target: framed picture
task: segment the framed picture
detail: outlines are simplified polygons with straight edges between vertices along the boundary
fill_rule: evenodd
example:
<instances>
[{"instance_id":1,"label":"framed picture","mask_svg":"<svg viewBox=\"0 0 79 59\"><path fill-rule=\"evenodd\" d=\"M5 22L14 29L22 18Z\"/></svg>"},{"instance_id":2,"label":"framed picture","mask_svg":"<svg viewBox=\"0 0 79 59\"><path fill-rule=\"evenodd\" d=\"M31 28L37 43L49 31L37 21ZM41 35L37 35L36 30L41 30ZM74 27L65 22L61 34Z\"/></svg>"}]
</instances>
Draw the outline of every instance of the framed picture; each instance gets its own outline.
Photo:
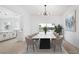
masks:
<instances>
[{"instance_id":1,"label":"framed picture","mask_svg":"<svg viewBox=\"0 0 79 59\"><path fill-rule=\"evenodd\" d=\"M75 32L76 30L76 14L75 12L73 16L67 16L65 20L66 30L69 31Z\"/></svg>"}]
</instances>

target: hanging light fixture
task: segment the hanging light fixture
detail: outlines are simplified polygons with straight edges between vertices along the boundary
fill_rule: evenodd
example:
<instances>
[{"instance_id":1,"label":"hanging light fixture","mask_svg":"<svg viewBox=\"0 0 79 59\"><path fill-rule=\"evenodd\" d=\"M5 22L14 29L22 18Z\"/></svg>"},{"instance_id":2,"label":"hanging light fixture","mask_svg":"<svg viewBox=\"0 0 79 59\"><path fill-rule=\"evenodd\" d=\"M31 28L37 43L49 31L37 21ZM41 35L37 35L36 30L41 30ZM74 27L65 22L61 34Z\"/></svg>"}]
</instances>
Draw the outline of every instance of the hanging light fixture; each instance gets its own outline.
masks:
<instances>
[{"instance_id":1,"label":"hanging light fixture","mask_svg":"<svg viewBox=\"0 0 79 59\"><path fill-rule=\"evenodd\" d=\"M48 5L44 5L45 9L43 15L46 16L48 15L47 12L46 8L47 6Z\"/></svg>"}]
</instances>

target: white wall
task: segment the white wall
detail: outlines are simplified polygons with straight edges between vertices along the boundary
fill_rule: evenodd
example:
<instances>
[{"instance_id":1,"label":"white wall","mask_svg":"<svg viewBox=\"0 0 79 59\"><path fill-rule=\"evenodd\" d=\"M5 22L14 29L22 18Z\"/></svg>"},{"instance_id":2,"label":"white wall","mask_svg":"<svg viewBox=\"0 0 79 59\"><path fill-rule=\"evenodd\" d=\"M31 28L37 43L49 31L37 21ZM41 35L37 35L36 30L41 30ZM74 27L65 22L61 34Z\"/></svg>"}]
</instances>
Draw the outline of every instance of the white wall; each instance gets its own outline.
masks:
<instances>
[{"instance_id":1,"label":"white wall","mask_svg":"<svg viewBox=\"0 0 79 59\"><path fill-rule=\"evenodd\" d=\"M6 8L0 6L0 31L7 31L12 30L19 29L20 23L19 25L20 21L19 14L17 15L18 14ZM9 27L9 30L6 30L5 27L8 23Z\"/></svg>"},{"instance_id":2,"label":"white wall","mask_svg":"<svg viewBox=\"0 0 79 59\"><path fill-rule=\"evenodd\" d=\"M64 25L63 24L64 20L63 22L63 17L61 16L31 16L31 27L32 33L38 32L39 31L39 27L38 24L43 23L53 23L57 25L58 24Z\"/></svg>"},{"instance_id":3,"label":"white wall","mask_svg":"<svg viewBox=\"0 0 79 59\"><path fill-rule=\"evenodd\" d=\"M7 31L18 30L20 29L20 25L19 22L20 24L20 19L13 17L9 18L11 17L7 18L0 18L0 31ZM9 24L9 29L7 30L5 28L6 24Z\"/></svg>"},{"instance_id":4,"label":"white wall","mask_svg":"<svg viewBox=\"0 0 79 59\"><path fill-rule=\"evenodd\" d=\"M31 33L30 30L30 16L28 12L27 13L27 9L26 11L22 6L18 5L20 6L16 5L18 6L14 5L3 5L5 6L0 6L1 7L7 8L8 9L14 12L14 13L18 13L16 14L20 15L19 19L15 19L15 20L12 18L14 21L13 21L10 19L12 22L14 24L18 26L19 24L21 31L24 33L20 35L19 37L22 35L23 35L23 38ZM15 23L18 22L20 23ZM9 21L8 19L7 21Z\"/></svg>"},{"instance_id":5,"label":"white wall","mask_svg":"<svg viewBox=\"0 0 79 59\"><path fill-rule=\"evenodd\" d=\"M74 11L75 9L76 11L76 32L73 32L65 31L65 39L69 42L75 46L79 48L79 6L72 6L64 15L64 22L65 24L65 20L66 16L72 15ZM64 23L64 27L65 29L65 25Z\"/></svg>"}]
</instances>

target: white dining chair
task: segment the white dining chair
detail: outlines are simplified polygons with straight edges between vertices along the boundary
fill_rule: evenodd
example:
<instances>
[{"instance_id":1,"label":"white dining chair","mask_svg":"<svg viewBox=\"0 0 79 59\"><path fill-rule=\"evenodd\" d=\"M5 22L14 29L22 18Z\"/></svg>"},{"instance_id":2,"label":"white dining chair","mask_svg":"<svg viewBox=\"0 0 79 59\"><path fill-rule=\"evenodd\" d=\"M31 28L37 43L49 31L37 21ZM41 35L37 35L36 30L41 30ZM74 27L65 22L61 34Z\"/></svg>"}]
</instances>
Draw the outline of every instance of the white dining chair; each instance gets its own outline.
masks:
<instances>
[{"instance_id":1,"label":"white dining chair","mask_svg":"<svg viewBox=\"0 0 79 59\"><path fill-rule=\"evenodd\" d=\"M31 45L33 45L32 39L31 41L28 37L25 37L25 39L27 47L27 52L30 46L31 49Z\"/></svg>"},{"instance_id":2,"label":"white dining chair","mask_svg":"<svg viewBox=\"0 0 79 59\"><path fill-rule=\"evenodd\" d=\"M63 39L65 38L62 37L58 37L53 40L54 52L55 52L58 47L58 50L62 52L63 43Z\"/></svg>"},{"instance_id":3,"label":"white dining chair","mask_svg":"<svg viewBox=\"0 0 79 59\"><path fill-rule=\"evenodd\" d=\"M32 47L32 48L34 52L36 47L37 49L37 43L35 39L32 39L32 37L28 37L30 36L26 37L25 38L27 46L27 52L28 50L28 49Z\"/></svg>"},{"instance_id":4,"label":"white dining chair","mask_svg":"<svg viewBox=\"0 0 79 59\"><path fill-rule=\"evenodd\" d=\"M38 52L40 44L40 39L38 38L32 38L32 39L34 43L34 51L37 50Z\"/></svg>"}]
</instances>

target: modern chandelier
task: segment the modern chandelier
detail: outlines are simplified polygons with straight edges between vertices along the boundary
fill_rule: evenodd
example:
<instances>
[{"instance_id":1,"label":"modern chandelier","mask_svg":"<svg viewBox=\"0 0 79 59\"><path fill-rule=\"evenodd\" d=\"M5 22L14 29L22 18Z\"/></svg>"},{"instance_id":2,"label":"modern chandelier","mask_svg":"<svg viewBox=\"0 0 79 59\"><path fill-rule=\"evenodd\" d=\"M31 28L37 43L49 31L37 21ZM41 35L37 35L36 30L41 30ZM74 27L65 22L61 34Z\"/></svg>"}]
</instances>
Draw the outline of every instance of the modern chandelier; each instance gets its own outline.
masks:
<instances>
[{"instance_id":1,"label":"modern chandelier","mask_svg":"<svg viewBox=\"0 0 79 59\"><path fill-rule=\"evenodd\" d=\"M43 15L45 16L49 15L47 13L46 7L48 6L46 5L44 5L45 10L44 11Z\"/></svg>"}]
</instances>

